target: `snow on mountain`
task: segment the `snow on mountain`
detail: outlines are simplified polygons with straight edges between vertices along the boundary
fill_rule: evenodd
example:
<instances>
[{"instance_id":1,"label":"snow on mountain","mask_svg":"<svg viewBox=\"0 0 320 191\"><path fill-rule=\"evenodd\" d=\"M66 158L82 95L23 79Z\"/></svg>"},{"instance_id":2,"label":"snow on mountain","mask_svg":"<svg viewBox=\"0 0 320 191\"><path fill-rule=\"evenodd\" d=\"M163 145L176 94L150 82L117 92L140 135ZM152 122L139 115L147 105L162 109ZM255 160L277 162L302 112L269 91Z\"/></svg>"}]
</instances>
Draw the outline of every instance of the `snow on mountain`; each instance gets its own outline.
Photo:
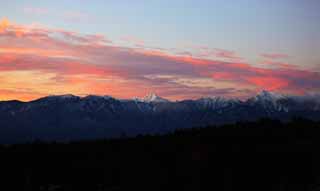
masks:
<instances>
[{"instance_id":1,"label":"snow on mountain","mask_svg":"<svg viewBox=\"0 0 320 191\"><path fill-rule=\"evenodd\" d=\"M264 91L245 101L220 97L208 97L195 100L185 100L172 102L166 99L160 97L155 94L149 94L142 99L124 100L120 100L107 96L97 96L91 95L84 97L80 97L72 95L49 96L29 102L8 101L0 102L0 135L5 138L5 133L11 133L17 137L21 137L21 131L12 131L16 128L21 128L24 132L23 136L20 141L26 140L29 136L34 136L39 139L46 138L53 140L63 140L61 136L72 139L78 139L89 136L94 138L99 137L108 137L117 136L124 132L131 135L136 135L142 133L161 133L170 131L176 128L186 128L216 124L223 124L246 120L252 121L267 117L280 120L287 121L295 117L301 117L313 120L320 120L320 107L319 96L314 95L310 96L289 96L277 94L270 92Z\"/></svg>"},{"instance_id":2,"label":"snow on mountain","mask_svg":"<svg viewBox=\"0 0 320 191\"><path fill-rule=\"evenodd\" d=\"M241 101L237 99L229 99L217 96L205 97L195 100L189 100L189 104L182 106L185 101L172 102L153 93L149 93L143 98L137 98L125 100L119 100L110 96L89 95L84 97L79 97L71 94L59 95L52 95L32 101L31 103L41 103L41 105L46 106L52 102L59 103L79 103L82 109L86 109L90 106L91 110L93 109L109 107L122 107L122 109L130 110L137 107L139 111L146 112L154 112L170 110L174 110L185 107L192 108L192 102L199 109L205 109L216 110L228 108L228 110L241 105L245 105L253 107L264 108L262 109L269 113L280 112L288 112L291 110L301 110L305 109L310 110L320 110L320 96L316 94L301 96L296 96L284 95L264 90L255 96L250 98L245 101ZM34 106L26 104L23 110L28 110ZM153 103L163 103L161 104L155 104Z\"/></svg>"},{"instance_id":3,"label":"snow on mountain","mask_svg":"<svg viewBox=\"0 0 320 191\"><path fill-rule=\"evenodd\" d=\"M168 100L158 96L154 93L149 93L149 94L145 96L145 97L141 99L142 102L151 103L155 102L156 103L167 102L171 102Z\"/></svg>"},{"instance_id":4,"label":"snow on mountain","mask_svg":"<svg viewBox=\"0 0 320 191\"><path fill-rule=\"evenodd\" d=\"M274 102L278 100L286 98L287 97L281 94L276 93L267 91L265 90L264 90L262 91L257 95L253 98L257 101L269 101Z\"/></svg>"},{"instance_id":5,"label":"snow on mountain","mask_svg":"<svg viewBox=\"0 0 320 191\"><path fill-rule=\"evenodd\" d=\"M249 105L253 106L258 105L263 107L267 112L282 111L288 112L289 108L286 106L285 102L292 97L264 90L260 92L260 93L253 97L248 99L247 102Z\"/></svg>"}]
</instances>

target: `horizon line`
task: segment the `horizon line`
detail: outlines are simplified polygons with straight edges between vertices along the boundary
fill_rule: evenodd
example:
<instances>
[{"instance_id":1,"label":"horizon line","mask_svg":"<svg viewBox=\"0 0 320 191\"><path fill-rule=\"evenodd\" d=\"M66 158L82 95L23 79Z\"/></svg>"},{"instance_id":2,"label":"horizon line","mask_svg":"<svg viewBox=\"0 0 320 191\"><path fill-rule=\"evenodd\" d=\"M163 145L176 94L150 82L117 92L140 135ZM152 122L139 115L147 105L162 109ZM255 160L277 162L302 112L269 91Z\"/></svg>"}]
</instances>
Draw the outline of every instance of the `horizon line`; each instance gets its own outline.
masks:
<instances>
[{"instance_id":1,"label":"horizon line","mask_svg":"<svg viewBox=\"0 0 320 191\"><path fill-rule=\"evenodd\" d=\"M278 93L274 91L265 90L261 90L256 93L255 94L242 99L238 97L232 98L231 98L227 96L214 96L216 95L208 96L204 96L195 98L177 99L175 100L169 99L165 97L160 96L156 93L152 92L147 93L144 97L137 97L137 96L130 98L120 98L113 96L109 95L95 94L71 94L73 93L67 94L50 94L33 99L27 100L26 101L17 99L0 100L0 102L4 102L17 101L25 103L31 102L46 98L53 97L58 97L69 96L81 98L85 98L91 96L103 97L107 97L122 101L130 101L138 100L142 101L149 95L154 95L160 98L162 98L169 101L170 102L176 102L190 100L197 100L207 98L223 98L229 100L237 100L241 101L248 100L251 98L255 97L264 93L268 93L280 96L289 97L297 97L316 96L320 96L320 93L306 93L302 95L294 94L288 94Z\"/></svg>"}]
</instances>

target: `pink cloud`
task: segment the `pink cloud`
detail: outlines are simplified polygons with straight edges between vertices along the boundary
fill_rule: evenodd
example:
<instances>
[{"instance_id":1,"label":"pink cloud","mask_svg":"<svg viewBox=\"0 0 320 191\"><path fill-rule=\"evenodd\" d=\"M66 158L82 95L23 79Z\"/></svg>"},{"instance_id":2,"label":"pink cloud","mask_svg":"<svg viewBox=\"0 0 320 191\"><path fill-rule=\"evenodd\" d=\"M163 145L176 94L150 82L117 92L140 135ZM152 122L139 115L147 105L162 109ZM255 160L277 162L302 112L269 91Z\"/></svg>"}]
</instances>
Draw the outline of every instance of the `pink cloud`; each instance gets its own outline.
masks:
<instances>
[{"instance_id":1,"label":"pink cloud","mask_svg":"<svg viewBox=\"0 0 320 191\"><path fill-rule=\"evenodd\" d=\"M280 77L266 76L258 76L256 77L249 77L248 76L247 81L253 84L262 89L272 91L279 90L279 89L287 87L289 85L290 81L286 79Z\"/></svg>"},{"instance_id":2,"label":"pink cloud","mask_svg":"<svg viewBox=\"0 0 320 191\"><path fill-rule=\"evenodd\" d=\"M206 47L200 47L199 50L200 50L199 57L205 58L208 57L215 59L222 59L235 62L242 62L244 59L241 57L234 51L227 50L223 49L219 49L217 48L213 49Z\"/></svg>"},{"instance_id":3,"label":"pink cloud","mask_svg":"<svg viewBox=\"0 0 320 191\"><path fill-rule=\"evenodd\" d=\"M231 51L222 49L214 49L214 54L216 57L223 58L234 59L241 60L241 56L240 58L238 55L236 55L235 51Z\"/></svg>"},{"instance_id":4,"label":"pink cloud","mask_svg":"<svg viewBox=\"0 0 320 191\"><path fill-rule=\"evenodd\" d=\"M261 56L268 59L284 59L289 58L289 55L285 54L278 53L266 54L267 53L261 55Z\"/></svg>"},{"instance_id":5,"label":"pink cloud","mask_svg":"<svg viewBox=\"0 0 320 191\"><path fill-rule=\"evenodd\" d=\"M270 68L261 68L239 60L235 52L217 49L215 53L216 57L229 58L225 61L208 58L196 58L191 55L177 55L166 51L141 48L132 48L117 46L101 35L85 35L60 29L50 29L43 27L25 26L12 24L8 21L1 21L0 26L0 73L20 71L32 72L36 71L44 75L54 75L47 88L51 90L62 86L65 93L87 93L110 94L121 97L139 96L151 90L156 90L172 98L182 98L212 94L239 95L240 90L264 89L278 91L287 91L300 93L320 89L320 73L291 67L285 63L278 64L282 67ZM190 81L202 78L213 80L209 83L217 84L217 87L207 88L200 86L187 86L171 79L173 78L184 78ZM233 87L223 88L218 85L222 82L228 82ZM171 76L171 78L145 78L149 75L160 76ZM31 83L23 85L31 89L37 90L36 86ZM10 82L2 82L3 85Z\"/></svg>"},{"instance_id":6,"label":"pink cloud","mask_svg":"<svg viewBox=\"0 0 320 191\"><path fill-rule=\"evenodd\" d=\"M277 61L269 60L263 60L261 63L265 65L271 66L279 68L297 68L297 66L295 65L290 64L286 62Z\"/></svg>"}]
</instances>

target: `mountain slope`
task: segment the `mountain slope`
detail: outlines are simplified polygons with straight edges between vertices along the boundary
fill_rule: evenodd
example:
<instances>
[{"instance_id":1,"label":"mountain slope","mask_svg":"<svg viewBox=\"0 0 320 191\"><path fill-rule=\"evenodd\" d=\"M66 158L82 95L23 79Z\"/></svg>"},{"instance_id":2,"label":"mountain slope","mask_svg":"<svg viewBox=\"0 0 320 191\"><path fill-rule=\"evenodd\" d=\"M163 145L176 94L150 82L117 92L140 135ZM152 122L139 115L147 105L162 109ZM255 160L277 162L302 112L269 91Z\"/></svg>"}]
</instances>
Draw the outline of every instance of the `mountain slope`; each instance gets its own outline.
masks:
<instances>
[{"instance_id":1,"label":"mountain slope","mask_svg":"<svg viewBox=\"0 0 320 191\"><path fill-rule=\"evenodd\" d=\"M286 121L296 117L302 117L314 120L320 120L320 102L318 96L305 96L301 97L280 95L264 91L256 96L244 101L233 99L227 99L220 97L201 98L196 100L187 100L172 102L154 94L150 94L143 99L124 100L120 100L107 96L96 96L92 95L84 97L72 96L74 95L50 96L29 102L9 101L0 103L0 142L12 142L29 141L37 139L52 140L64 140L91 139L109 137L117 137L125 134L131 136L139 134L154 133L164 133L179 128L188 128L196 126L204 126L214 124L218 125L240 121L252 121L266 117Z\"/></svg>"}]
</instances>

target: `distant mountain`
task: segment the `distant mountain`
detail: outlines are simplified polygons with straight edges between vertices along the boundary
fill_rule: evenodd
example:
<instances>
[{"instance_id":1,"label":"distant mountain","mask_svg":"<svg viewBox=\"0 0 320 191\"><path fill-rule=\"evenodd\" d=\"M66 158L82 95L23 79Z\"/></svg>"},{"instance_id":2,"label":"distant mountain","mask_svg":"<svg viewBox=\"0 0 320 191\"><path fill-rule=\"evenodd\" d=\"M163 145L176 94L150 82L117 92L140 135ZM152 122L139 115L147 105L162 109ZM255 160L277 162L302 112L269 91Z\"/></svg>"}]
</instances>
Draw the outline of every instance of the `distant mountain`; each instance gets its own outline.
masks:
<instances>
[{"instance_id":1,"label":"distant mountain","mask_svg":"<svg viewBox=\"0 0 320 191\"><path fill-rule=\"evenodd\" d=\"M243 121L254 121L265 117L287 121L295 117L301 117L313 120L320 120L320 97L316 95L308 96L298 96L282 95L266 91L263 91L257 95L244 101L236 99L228 99L221 97L208 97L195 100L171 101L160 97L155 94L149 94L142 99L122 100L107 96L101 96L91 95L84 97L80 97L72 95L50 96L38 99L30 102L10 101L4 101L0 102L0 142L5 143L30 141L38 139L45 140L53 140L62 141L84 139L90 139L110 137L117 137L125 135L130 136L149 133L163 133L171 131L178 128L188 128L197 126L218 125Z\"/></svg>"},{"instance_id":2,"label":"distant mountain","mask_svg":"<svg viewBox=\"0 0 320 191\"><path fill-rule=\"evenodd\" d=\"M169 100L163 98L158 96L154 93L151 93L147 95L142 99L140 100L143 102L151 103L152 102L169 102Z\"/></svg>"}]
</instances>

